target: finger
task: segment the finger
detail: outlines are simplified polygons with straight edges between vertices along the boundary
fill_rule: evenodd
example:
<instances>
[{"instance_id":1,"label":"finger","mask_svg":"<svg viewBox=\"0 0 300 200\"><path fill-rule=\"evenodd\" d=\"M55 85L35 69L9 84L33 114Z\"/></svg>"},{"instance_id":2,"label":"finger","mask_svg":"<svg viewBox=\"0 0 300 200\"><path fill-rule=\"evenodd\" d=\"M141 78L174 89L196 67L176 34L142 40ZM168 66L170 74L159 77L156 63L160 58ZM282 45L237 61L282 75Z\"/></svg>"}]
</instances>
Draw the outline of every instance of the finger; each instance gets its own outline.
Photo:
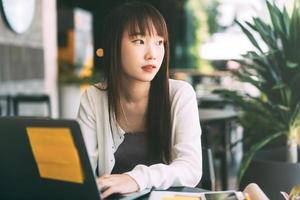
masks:
<instances>
[{"instance_id":1,"label":"finger","mask_svg":"<svg viewBox=\"0 0 300 200\"><path fill-rule=\"evenodd\" d=\"M114 185L114 181L112 180L106 180L102 181L99 181L98 186L99 190L102 192L106 191L107 189Z\"/></svg>"},{"instance_id":2,"label":"finger","mask_svg":"<svg viewBox=\"0 0 300 200\"><path fill-rule=\"evenodd\" d=\"M96 178L96 180L95 181L98 189L100 192L100 188L99 179L101 178Z\"/></svg>"},{"instance_id":3,"label":"finger","mask_svg":"<svg viewBox=\"0 0 300 200\"><path fill-rule=\"evenodd\" d=\"M101 191L102 187L101 185L101 181L100 178L97 178L96 180L96 184L99 191Z\"/></svg>"},{"instance_id":4,"label":"finger","mask_svg":"<svg viewBox=\"0 0 300 200\"><path fill-rule=\"evenodd\" d=\"M112 177L118 177L122 175L123 174L112 174L108 176Z\"/></svg>"},{"instance_id":5,"label":"finger","mask_svg":"<svg viewBox=\"0 0 300 200\"><path fill-rule=\"evenodd\" d=\"M100 183L104 180L100 178L99 178L97 179L96 180L97 184L102 184Z\"/></svg>"},{"instance_id":6,"label":"finger","mask_svg":"<svg viewBox=\"0 0 300 200\"><path fill-rule=\"evenodd\" d=\"M97 179L97 184L104 185L105 185L110 182L114 180L111 176L106 176L108 177L101 177Z\"/></svg>"},{"instance_id":7,"label":"finger","mask_svg":"<svg viewBox=\"0 0 300 200\"><path fill-rule=\"evenodd\" d=\"M99 189L100 193L102 193L106 191L106 190L110 188L106 186L105 187L101 187L100 185Z\"/></svg>"},{"instance_id":8,"label":"finger","mask_svg":"<svg viewBox=\"0 0 300 200\"><path fill-rule=\"evenodd\" d=\"M106 174L103 175L99 178L107 178L111 176L112 175Z\"/></svg>"},{"instance_id":9,"label":"finger","mask_svg":"<svg viewBox=\"0 0 300 200\"><path fill-rule=\"evenodd\" d=\"M101 197L104 198L105 198L115 193L119 193L116 188L118 187L111 186L113 187L109 187L108 189L101 193Z\"/></svg>"}]
</instances>

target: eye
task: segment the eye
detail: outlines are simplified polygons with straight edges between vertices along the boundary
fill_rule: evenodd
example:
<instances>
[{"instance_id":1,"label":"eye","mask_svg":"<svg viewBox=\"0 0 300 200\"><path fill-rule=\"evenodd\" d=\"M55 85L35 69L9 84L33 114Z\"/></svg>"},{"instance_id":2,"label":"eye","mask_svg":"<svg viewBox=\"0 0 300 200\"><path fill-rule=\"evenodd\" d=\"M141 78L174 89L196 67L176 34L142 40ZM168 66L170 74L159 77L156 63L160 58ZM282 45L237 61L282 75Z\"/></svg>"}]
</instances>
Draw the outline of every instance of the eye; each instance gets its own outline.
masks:
<instances>
[{"instance_id":1,"label":"eye","mask_svg":"<svg viewBox=\"0 0 300 200\"><path fill-rule=\"evenodd\" d=\"M158 46L160 46L164 44L164 41L162 40L158 40L157 43Z\"/></svg>"},{"instance_id":2,"label":"eye","mask_svg":"<svg viewBox=\"0 0 300 200\"><path fill-rule=\"evenodd\" d=\"M144 44L144 41L141 39L137 39L132 41L134 44L138 44L139 45Z\"/></svg>"}]
</instances>

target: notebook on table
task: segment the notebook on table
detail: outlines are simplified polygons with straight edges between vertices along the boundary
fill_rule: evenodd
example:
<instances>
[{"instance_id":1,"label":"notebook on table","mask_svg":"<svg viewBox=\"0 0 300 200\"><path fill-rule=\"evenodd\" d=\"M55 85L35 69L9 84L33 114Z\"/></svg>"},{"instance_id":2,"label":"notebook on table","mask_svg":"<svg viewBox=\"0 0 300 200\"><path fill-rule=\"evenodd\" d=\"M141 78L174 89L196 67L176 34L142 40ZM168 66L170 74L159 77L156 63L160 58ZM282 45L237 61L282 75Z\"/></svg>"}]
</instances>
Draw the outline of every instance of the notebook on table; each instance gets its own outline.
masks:
<instances>
[{"instance_id":1,"label":"notebook on table","mask_svg":"<svg viewBox=\"0 0 300 200\"><path fill-rule=\"evenodd\" d=\"M151 194L149 198L149 200L156 200L160 199L165 200L212 200L246 200L247 198L242 192L238 191L229 190L227 191L216 191L196 192L186 192L166 191L155 191L151 192Z\"/></svg>"},{"instance_id":2,"label":"notebook on table","mask_svg":"<svg viewBox=\"0 0 300 200\"><path fill-rule=\"evenodd\" d=\"M12 118L0 118L0 158L1 162L0 167L0 196L2 200L36 199L51 200L80 200L84 199L95 200L101 200L89 160L79 125L75 120L57 120L41 118ZM137 193L133 193L124 197L119 195L116 199L134 199L151 191L147 190Z\"/></svg>"}]
</instances>

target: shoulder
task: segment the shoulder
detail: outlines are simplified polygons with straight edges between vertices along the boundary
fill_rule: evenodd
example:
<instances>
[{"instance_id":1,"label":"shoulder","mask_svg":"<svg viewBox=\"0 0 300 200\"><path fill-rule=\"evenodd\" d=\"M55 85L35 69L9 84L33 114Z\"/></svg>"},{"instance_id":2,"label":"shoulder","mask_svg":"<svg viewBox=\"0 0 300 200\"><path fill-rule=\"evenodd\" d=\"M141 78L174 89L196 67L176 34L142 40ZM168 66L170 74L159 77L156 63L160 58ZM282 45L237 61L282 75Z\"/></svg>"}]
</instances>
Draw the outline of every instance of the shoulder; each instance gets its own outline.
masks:
<instances>
[{"instance_id":1,"label":"shoulder","mask_svg":"<svg viewBox=\"0 0 300 200\"><path fill-rule=\"evenodd\" d=\"M105 84L101 83L96 83L96 84L89 86L83 93L81 99L81 101L87 101L89 102L98 101L98 102L102 100L100 99L105 99L105 98L107 95L107 91L105 87Z\"/></svg>"},{"instance_id":2,"label":"shoulder","mask_svg":"<svg viewBox=\"0 0 300 200\"><path fill-rule=\"evenodd\" d=\"M193 88L188 82L180 80L169 79L169 85L170 95L171 99L175 96L182 94L190 95L194 95L195 93L194 89Z\"/></svg>"},{"instance_id":3,"label":"shoulder","mask_svg":"<svg viewBox=\"0 0 300 200\"><path fill-rule=\"evenodd\" d=\"M174 108L180 108L183 106L191 105L190 104L190 102L193 102L193 105L196 101L196 95L195 91L191 85L187 82L179 80L174 80L170 79L169 81L170 93L170 98L171 106Z\"/></svg>"},{"instance_id":4,"label":"shoulder","mask_svg":"<svg viewBox=\"0 0 300 200\"><path fill-rule=\"evenodd\" d=\"M87 88L84 92L83 94L90 95L99 95L103 94L102 95L107 93L107 88L105 83L100 82L92 85L91 85L88 87Z\"/></svg>"}]
</instances>

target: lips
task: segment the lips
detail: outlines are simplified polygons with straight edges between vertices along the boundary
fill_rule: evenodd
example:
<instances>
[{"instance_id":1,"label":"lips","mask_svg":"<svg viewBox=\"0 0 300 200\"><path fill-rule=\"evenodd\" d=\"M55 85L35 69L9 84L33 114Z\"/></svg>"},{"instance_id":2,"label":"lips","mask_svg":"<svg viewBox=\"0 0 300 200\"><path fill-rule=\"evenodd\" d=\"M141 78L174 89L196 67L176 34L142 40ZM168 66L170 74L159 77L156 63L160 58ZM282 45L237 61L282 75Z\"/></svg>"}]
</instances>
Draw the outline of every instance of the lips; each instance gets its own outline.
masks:
<instances>
[{"instance_id":1,"label":"lips","mask_svg":"<svg viewBox=\"0 0 300 200\"><path fill-rule=\"evenodd\" d=\"M154 65L144 65L146 66L142 66L142 70L146 72L153 72L151 71L155 70L156 66Z\"/></svg>"}]
</instances>

